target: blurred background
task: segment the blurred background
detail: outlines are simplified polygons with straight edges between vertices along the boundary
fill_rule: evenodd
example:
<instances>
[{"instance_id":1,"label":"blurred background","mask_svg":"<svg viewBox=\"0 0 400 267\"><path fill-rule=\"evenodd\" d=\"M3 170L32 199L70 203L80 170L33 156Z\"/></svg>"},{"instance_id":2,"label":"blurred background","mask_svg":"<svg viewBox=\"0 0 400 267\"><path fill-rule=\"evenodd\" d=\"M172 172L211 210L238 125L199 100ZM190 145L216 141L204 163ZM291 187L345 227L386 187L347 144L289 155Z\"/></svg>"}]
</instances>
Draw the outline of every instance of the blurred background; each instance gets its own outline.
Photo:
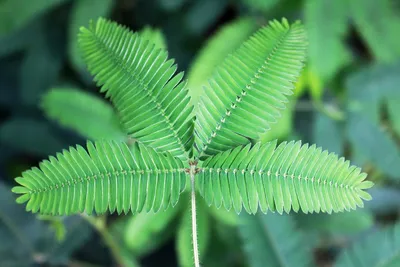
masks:
<instances>
[{"instance_id":1,"label":"blurred background","mask_svg":"<svg viewBox=\"0 0 400 267\"><path fill-rule=\"evenodd\" d=\"M86 139L110 138L128 141L116 121L112 107L99 93L79 55L76 37L80 26L87 26L89 21L100 16L110 18L140 33L160 47L166 48L189 80L189 87L194 98L198 97L202 86L217 65L260 27L272 19L302 20L309 34L308 60L288 107L275 127L261 138L265 142L273 139L286 140L303 140L350 159L352 163L362 167L376 185L370 192L374 198L361 210L338 214L246 215L208 208L199 199L198 216L201 261L205 267L230 266L266 267L271 266L366 266L394 267L400 264L400 121L400 1L393 0L106 0L0 0L0 267L31 266L166 266L192 266L192 249L189 224L188 196L184 193L177 207L158 214L53 217L33 215L24 211L23 205L17 205L10 189L22 171L38 164L40 160L76 144L85 144Z\"/></svg>"}]
</instances>

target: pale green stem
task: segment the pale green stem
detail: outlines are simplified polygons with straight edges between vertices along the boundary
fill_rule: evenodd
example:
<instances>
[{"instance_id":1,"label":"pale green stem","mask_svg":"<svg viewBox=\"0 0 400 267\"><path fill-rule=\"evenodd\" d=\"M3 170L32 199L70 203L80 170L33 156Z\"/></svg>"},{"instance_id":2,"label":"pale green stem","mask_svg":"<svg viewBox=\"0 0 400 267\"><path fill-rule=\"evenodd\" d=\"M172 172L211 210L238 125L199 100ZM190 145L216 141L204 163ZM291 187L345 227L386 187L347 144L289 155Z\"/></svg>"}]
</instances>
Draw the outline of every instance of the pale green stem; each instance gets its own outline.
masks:
<instances>
[{"instance_id":1,"label":"pale green stem","mask_svg":"<svg viewBox=\"0 0 400 267\"><path fill-rule=\"evenodd\" d=\"M190 170L191 188L191 209L192 229L192 239L193 247L194 259L195 267L200 267L199 254L198 246L197 233L196 209L196 198L195 185L195 181L196 165L194 164L190 166Z\"/></svg>"}]
</instances>

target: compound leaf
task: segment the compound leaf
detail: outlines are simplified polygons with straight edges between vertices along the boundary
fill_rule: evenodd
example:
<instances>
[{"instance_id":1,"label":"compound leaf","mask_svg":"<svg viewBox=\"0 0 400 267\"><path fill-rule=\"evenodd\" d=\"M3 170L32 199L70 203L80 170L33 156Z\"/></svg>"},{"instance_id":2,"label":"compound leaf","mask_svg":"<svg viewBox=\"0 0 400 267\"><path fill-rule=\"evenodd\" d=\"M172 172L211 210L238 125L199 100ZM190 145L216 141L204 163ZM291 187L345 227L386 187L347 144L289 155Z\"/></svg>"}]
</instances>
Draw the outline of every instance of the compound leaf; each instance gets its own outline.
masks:
<instances>
[{"instance_id":1,"label":"compound leaf","mask_svg":"<svg viewBox=\"0 0 400 267\"><path fill-rule=\"evenodd\" d=\"M307 245L305 238L295 227L295 223L292 217L287 215L270 214L258 214L254 215L244 214L240 216L240 222L239 231L242 237L246 254L251 267L289 267L312 266L313 259L311 250Z\"/></svg>"},{"instance_id":2,"label":"compound leaf","mask_svg":"<svg viewBox=\"0 0 400 267\"><path fill-rule=\"evenodd\" d=\"M394 267L400 265L400 225L398 222L397 224L376 232L355 242L351 247L343 251L336 262L334 266L337 267L360 266L377 267Z\"/></svg>"},{"instance_id":3,"label":"compound leaf","mask_svg":"<svg viewBox=\"0 0 400 267\"><path fill-rule=\"evenodd\" d=\"M303 26L298 22L291 25L284 18L281 23L277 21L270 22L270 26L260 29L233 54L226 58L224 62L217 68L205 89L199 103L195 126L196 140L196 147L198 151L198 157L202 159L237 146L249 143L249 138L255 139L268 130L271 123L276 122L276 118L280 116L280 109L283 109L288 101L285 95L293 94L294 84L302 69L306 51L306 36Z\"/></svg>"},{"instance_id":4,"label":"compound leaf","mask_svg":"<svg viewBox=\"0 0 400 267\"><path fill-rule=\"evenodd\" d=\"M250 145L237 147L209 158L199 165L199 175L197 179L197 187L208 205L215 204L218 208L223 204L228 211L233 207L238 214L243 206L248 213L256 213L259 205L262 212L267 212L267 210L278 211L279 213L288 212L292 209L296 212L301 209L304 213L340 211L354 209L358 206L363 207L363 199L370 200L370 195L363 190L371 187L373 182L365 181L367 175L344 159L315 146L301 145L301 142L284 142L277 146L275 141L262 145L258 143L252 147Z\"/></svg>"},{"instance_id":5,"label":"compound leaf","mask_svg":"<svg viewBox=\"0 0 400 267\"><path fill-rule=\"evenodd\" d=\"M121 213L130 211L135 212L165 209L170 205L174 206L177 202L180 194L184 190L186 175L182 162L168 153L160 154L152 149L135 143L131 149L124 143L103 141L93 143L87 142L87 152L81 145L59 154L40 163L39 168L35 167L23 173L21 177L15 179L21 185L13 188L14 193L22 194L17 200L18 204L27 202L26 211L39 212L46 214L58 214L65 215L84 212L91 214L94 209L96 213L103 213L107 211Z\"/></svg>"},{"instance_id":6,"label":"compound leaf","mask_svg":"<svg viewBox=\"0 0 400 267\"><path fill-rule=\"evenodd\" d=\"M184 159L189 158L189 152L192 148L193 132L192 112L193 108L190 104L190 99L184 82L182 82L183 73L174 75L177 68L173 60L168 60L167 52L139 36L138 32L134 34L124 27L104 19L98 19L96 23L91 23L90 28L82 28L79 37L79 43L89 70L95 76L95 80L101 88L101 92L106 92L106 97L110 98L119 114L120 120L127 133L139 141L161 152L169 151L172 155Z\"/></svg>"}]
</instances>

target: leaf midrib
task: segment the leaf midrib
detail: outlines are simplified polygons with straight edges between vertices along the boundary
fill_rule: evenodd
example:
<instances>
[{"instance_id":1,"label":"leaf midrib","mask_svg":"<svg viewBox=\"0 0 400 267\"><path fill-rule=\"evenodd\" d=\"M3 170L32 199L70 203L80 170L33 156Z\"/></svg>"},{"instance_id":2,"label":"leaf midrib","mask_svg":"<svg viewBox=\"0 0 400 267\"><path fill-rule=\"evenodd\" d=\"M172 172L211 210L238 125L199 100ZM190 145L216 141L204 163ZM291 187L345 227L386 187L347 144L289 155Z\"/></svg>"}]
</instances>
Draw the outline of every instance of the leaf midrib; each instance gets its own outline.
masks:
<instances>
[{"instance_id":1,"label":"leaf midrib","mask_svg":"<svg viewBox=\"0 0 400 267\"><path fill-rule=\"evenodd\" d=\"M126 170L107 172L99 172L95 174L84 176L79 176L76 178L69 177L72 179L68 179L63 183L55 183L49 186L38 189L30 189L29 195L52 192L59 190L63 188L68 188L74 186L79 183L90 182L95 181L100 178L104 180L105 176L111 177L126 176L130 174L133 175L137 174L142 175L148 174L177 173L185 172L185 168L180 168L176 169L148 169Z\"/></svg>"}]
</instances>

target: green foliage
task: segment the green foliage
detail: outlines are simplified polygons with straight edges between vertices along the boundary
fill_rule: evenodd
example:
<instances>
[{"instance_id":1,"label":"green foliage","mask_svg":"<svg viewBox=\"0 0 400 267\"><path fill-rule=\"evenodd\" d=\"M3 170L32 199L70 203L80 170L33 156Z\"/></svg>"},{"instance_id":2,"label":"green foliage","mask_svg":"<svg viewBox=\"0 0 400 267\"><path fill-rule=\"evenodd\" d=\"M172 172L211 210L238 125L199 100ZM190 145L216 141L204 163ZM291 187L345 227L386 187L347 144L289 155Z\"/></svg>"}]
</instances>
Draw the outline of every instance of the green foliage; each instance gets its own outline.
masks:
<instances>
[{"instance_id":1,"label":"green foliage","mask_svg":"<svg viewBox=\"0 0 400 267\"><path fill-rule=\"evenodd\" d=\"M70 128L85 137L94 140L102 139L117 140L125 140L126 137L119 124L117 116L111 106L102 99L78 89L72 88L52 88L42 99L41 106L48 117L58 122L64 126Z\"/></svg>"},{"instance_id":2,"label":"green foliage","mask_svg":"<svg viewBox=\"0 0 400 267\"><path fill-rule=\"evenodd\" d=\"M299 75L305 56L306 42L304 30L300 23L290 24L284 19L281 23L274 21L270 22L270 27L262 28L240 47L235 53L230 56L217 68L209 82L208 86L205 90L200 101L195 123L196 145L200 159L222 152L233 147L249 143L248 138L258 139L258 135L270 129L270 123L275 122L280 113L280 109L284 108L287 101L286 95L290 95L294 87L293 83ZM290 64L287 58L290 57Z\"/></svg>"},{"instance_id":3,"label":"green foliage","mask_svg":"<svg viewBox=\"0 0 400 267\"><path fill-rule=\"evenodd\" d=\"M395 98L391 99L390 98L387 100L388 104L388 111L390 119L395 131L400 135L400 116L397 115L400 114L400 104L399 106L400 100L400 96L399 98Z\"/></svg>"},{"instance_id":4,"label":"green foliage","mask_svg":"<svg viewBox=\"0 0 400 267\"><path fill-rule=\"evenodd\" d=\"M368 44L374 57L379 61L384 62L392 62L400 57L400 39L397 33L400 27L400 19L394 8L394 1L390 0L374 1L376 0L354 0L349 2L354 21L358 29Z\"/></svg>"},{"instance_id":5,"label":"green foliage","mask_svg":"<svg viewBox=\"0 0 400 267\"><path fill-rule=\"evenodd\" d=\"M327 0L305 0L305 23L309 38L309 58L310 68L324 81L330 80L342 66L348 62L350 56L343 41L347 32L347 19L349 11L348 1L346 0L333 1Z\"/></svg>"},{"instance_id":6,"label":"green foliage","mask_svg":"<svg viewBox=\"0 0 400 267\"><path fill-rule=\"evenodd\" d=\"M351 113L349 117L349 123L347 129L347 135L353 147L363 155L367 161L372 162L382 171L394 179L398 180L400 171L400 151L395 142L390 137L381 127L366 117L359 113ZM368 147L364 146L369 143Z\"/></svg>"},{"instance_id":7,"label":"green foliage","mask_svg":"<svg viewBox=\"0 0 400 267\"><path fill-rule=\"evenodd\" d=\"M24 26L28 23L36 16L40 15L44 13L50 9L62 4L67 1L63 0L36 0L29 5L23 0L2 0L0 3L0 35L5 35L19 29ZM18 12L11 12L15 10L18 10Z\"/></svg>"},{"instance_id":8,"label":"green foliage","mask_svg":"<svg viewBox=\"0 0 400 267\"><path fill-rule=\"evenodd\" d=\"M205 209L213 203L218 210L221 206L238 214L243 206L248 213L256 213L259 207L263 213L269 210L281 213L292 210L306 213L321 212L331 213L363 207L363 200L371 200L370 194L364 190L370 188L374 183L365 180L367 175L344 159L315 146L292 141L279 144L275 141L264 143L256 142L278 119L294 89L306 56L307 40L303 26L298 22L291 24L286 20L270 22L269 26L261 28L232 54L228 56L214 69L194 114L183 73L175 74L177 67L168 57L159 38L159 45L152 42L158 38L149 30L136 33L104 19L99 19L87 28L80 28L79 44L83 57L101 90L111 101L116 114L108 104L71 89L59 89L49 92L42 105L51 117L93 139L114 139L87 143L87 150L79 145L49 158L17 178L13 192L19 194L18 203L25 203L28 211L62 215L77 213L126 213L130 210L134 213L167 210L164 214L134 216L126 231L136 243L125 242L137 255L157 244L148 241L155 235L162 232L176 215L169 210L177 204L188 180L191 179L191 194L197 190L204 197L206 205L200 201L197 206L198 220L194 209L185 209L177 234L178 255L181 266L193 266L191 243L195 244L198 234L200 255L205 255L210 233L210 214L220 222L236 226L236 216L224 220ZM121 265L130 258L125 252L118 252L116 243L106 231L105 220L88 219L99 232ZM279 238L294 229L290 222L282 222L288 230L276 233ZM120 121L127 137L126 138L112 122ZM90 121L102 121L97 128L90 128ZM65 106L65 98L72 102L71 106ZM192 231L197 222L197 233ZM195 248L195 259L198 252Z\"/></svg>"},{"instance_id":9,"label":"green foliage","mask_svg":"<svg viewBox=\"0 0 400 267\"><path fill-rule=\"evenodd\" d=\"M152 149L135 143L131 149L125 143L107 142L103 141L94 143L88 141L87 148L88 152L80 146L73 148L45 161L40 164L41 169L35 168L24 173L16 181L23 186L14 187L13 192L23 194L17 200L18 204L27 202L27 210L35 212L39 211L44 214L71 214L84 211L90 215L94 210L98 213L103 213L107 211L122 213L132 210L132 212L165 210L169 205L175 206L185 185L185 175L182 162L168 154L159 154Z\"/></svg>"},{"instance_id":10,"label":"green foliage","mask_svg":"<svg viewBox=\"0 0 400 267\"><path fill-rule=\"evenodd\" d=\"M260 214L252 215L245 214L241 215L239 230L242 237L246 254L251 267L270 267L313 266L313 260L310 247L303 234L296 229L295 222L291 216L287 215L281 215L269 213L265 215Z\"/></svg>"},{"instance_id":11,"label":"green foliage","mask_svg":"<svg viewBox=\"0 0 400 267\"><path fill-rule=\"evenodd\" d=\"M188 86L190 95L192 98L192 103L196 106L199 101L203 91L203 86L207 81L207 80L213 73L218 65L230 54L240 47L245 40L256 30L256 24L253 18L244 18L232 22L224 26L220 29L215 34L205 45L199 53L196 58L188 73Z\"/></svg>"},{"instance_id":12,"label":"green foliage","mask_svg":"<svg viewBox=\"0 0 400 267\"><path fill-rule=\"evenodd\" d=\"M190 100L185 87L186 83L181 81L183 77L183 72L173 76L176 70L173 60L167 60L167 52L157 48L152 44L115 23L110 23L103 19L99 19L96 24L92 23L88 29L82 28L79 40L82 51L90 72L96 76L95 81L102 87L101 92L106 92L106 96L110 98L118 112L120 120L129 135L146 145L154 148L161 152L168 151L173 155L182 159L189 158L192 142L192 108L189 104ZM124 53L127 51L134 51L134 53ZM114 42L108 42L111 38ZM144 54L146 59L142 60Z\"/></svg>"},{"instance_id":13,"label":"green foliage","mask_svg":"<svg viewBox=\"0 0 400 267\"><path fill-rule=\"evenodd\" d=\"M342 253L335 264L336 267L358 266L385 267L392 267L399 266L400 262L400 224L397 224L375 232L368 236L357 241L349 248Z\"/></svg>"},{"instance_id":14,"label":"green foliage","mask_svg":"<svg viewBox=\"0 0 400 267\"><path fill-rule=\"evenodd\" d=\"M278 0L242 0L243 3L250 8L254 9L255 10L259 10L265 12L269 11L272 8L280 1Z\"/></svg>"},{"instance_id":15,"label":"green foliage","mask_svg":"<svg viewBox=\"0 0 400 267\"><path fill-rule=\"evenodd\" d=\"M304 213L315 212L335 212L352 209L363 205L362 199L370 200L370 195L362 190L372 187L372 182L364 181L366 174L360 173L360 169L334 154L313 146L303 145L299 142L281 143L278 147L275 142L271 142L264 145L258 143L254 146L238 147L209 158L202 164L200 174L197 180L197 186L208 204L215 204L218 208L223 204L226 209L234 208L239 213L243 205L247 213L256 213L259 205L263 212L269 211L288 212L292 209L297 212L301 209Z\"/></svg>"},{"instance_id":16,"label":"green foliage","mask_svg":"<svg viewBox=\"0 0 400 267\"><path fill-rule=\"evenodd\" d=\"M56 234L42 221L36 219L34 215L25 212L23 208L15 203L15 199L10 190L11 189L0 181L0 239L7 242L0 242L0 266L30 266L34 263L38 264L40 263L59 264L66 263L71 254L88 239L91 233L90 229L86 223L79 217L70 217L62 220L65 230L65 236L61 241L56 238Z\"/></svg>"}]
</instances>

